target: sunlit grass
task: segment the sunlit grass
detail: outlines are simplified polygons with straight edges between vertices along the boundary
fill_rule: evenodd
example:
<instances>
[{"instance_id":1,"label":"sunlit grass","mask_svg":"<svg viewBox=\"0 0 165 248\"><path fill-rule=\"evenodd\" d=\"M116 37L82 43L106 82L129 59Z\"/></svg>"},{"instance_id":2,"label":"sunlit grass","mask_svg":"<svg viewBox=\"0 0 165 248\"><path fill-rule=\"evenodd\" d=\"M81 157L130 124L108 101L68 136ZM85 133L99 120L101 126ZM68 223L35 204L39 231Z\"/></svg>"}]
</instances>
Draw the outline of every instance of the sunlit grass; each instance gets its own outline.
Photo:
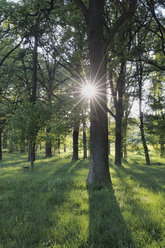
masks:
<instances>
[{"instance_id":1,"label":"sunlit grass","mask_svg":"<svg viewBox=\"0 0 165 248\"><path fill-rule=\"evenodd\" d=\"M55 158L45 159L41 153L36 161L34 170L25 170L21 167L29 165L26 156L5 153L4 160L0 165L0 248L46 248L50 247L55 248L101 248L120 247L154 248L165 247L165 185L164 181L165 175L165 165L158 165L146 166L143 156L133 156L129 157L128 162L124 162L121 168L114 166L112 157L110 157L110 168L113 186L111 189L103 188L87 188L85 182L88 171L89 164L88 160L80 160L76 162L71 162L71 156L66 156L62 155ZM156 164L159 160L156 156L152 162ZM165 163L163 159L160 162Z\"/></svg>"}]
</instances>

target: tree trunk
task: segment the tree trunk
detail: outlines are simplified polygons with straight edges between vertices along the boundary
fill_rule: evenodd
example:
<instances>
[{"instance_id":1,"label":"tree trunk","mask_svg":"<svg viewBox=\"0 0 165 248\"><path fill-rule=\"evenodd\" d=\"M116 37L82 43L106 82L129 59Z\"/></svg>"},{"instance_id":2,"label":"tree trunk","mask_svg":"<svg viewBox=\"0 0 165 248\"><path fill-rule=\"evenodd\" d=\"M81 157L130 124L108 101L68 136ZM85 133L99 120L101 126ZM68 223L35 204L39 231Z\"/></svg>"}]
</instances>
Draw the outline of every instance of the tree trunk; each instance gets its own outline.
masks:
<instances>
[{"instance_id":1,"label":"tree trunk","mask_svg":"<svg viewBox=\"0 0 165 248\"><path fill-rule=\"evenodd\" d=\"M141 111L140 116L140 125L141 137L143 145L144 151L146 162L147 165L150 165L150 161L148 149L145 137L144 128L143 118L143 114Z\"/></svg>"},{"instance_id":2,"label":"tree trunk","mask_svg":"<svg viewBox=\"0 0 165 248\"><path fill-rule=\"evenodd\" d=\"M12 153L15 151L15 147L13 146L13 142L10 137L9 144L9 152Z\"/></svg>"},{"instance_id":3,"label":"tree trunk","mask_svg":"<svg viewBox=\"0 0 165 248\"><path fill-rule=\"evenodd\" d=\"M72 159L73 161L77 161L78 159L78 142L79 130L79 126L78 124L75 128L74 126L73 135L73 154Z\"/></svg>"},{"instance_id":4,"label":"tree trunk","mask_svg":"<svg viewBox=\"0 0 165 248\"><path fill-rule=\"evenodd\" d=\"M127 135L128 121L128 114L126 110L124 121L124 123L123 128L124 126L123 131L123 149L124 159L127 160Z\"/></svg>"},{"instance_id":5,"label":"tree trunk","mask_svg":"<svg viewBox=\"0 0 165 248\"><path fill-rule=\"evenodd\" d=\"M29 149L29 157L31 165L32 170L34 168L35 154L35 141L31 140L30 142Z\"/></svg>"},{"instance_id":6,"label":"tree trunk","mask_svg":"<svg viewBox=\"0 0 165 248\"><path fill-rule=\"evenodd\" d=\"M21 146L20 151L21 153L25 153L25 139L23 137L21 141Z\"/></svg>"},{"instance_id":7,"label":"tree trunk","mask_svg":"<svg viewBox=\"0 0 165 248\"><path fill-rule=\"evenodd\" d=\"M137 64L137 69L139 76L138 80L139 90L139 112L140 126L141 138L144 150L144 152L147 166L148 165L150 165L150 161L148 149L145 137L144 128L143 114L142 109L142 76L143 70L141 62L140 64L140 68Z\"/></svg>"},{"instance_id":8,"label":"tree trunk","mask_svg":"<svg viewBox=\"0 0 165 248\"><path fill-rule=\"evenodd\" d=\"M98 97L94 98L90 101L90 106L91 116L90 120L91 124L90 129L90 166L87 181L88 184L110 184L111 182L109 170L108 151L108 124L106 108L106 63L105 52L106 54L105 46L105 42L103 33L104 19L103 17L104 13L104 1L89 0L89 7L87 19L87 24L88 42L90 58L90 82L98 87L99 93Z\"/></svg>"},{"instance_id":9,"label":"tree trunk","mask_svg":"<svg viewBox=\"0 0 165 248\"><path fill-rule=\"evenodd\" d=\"M58 139L57 144L58 150L58 154L60 154L60 148L61 144L60 143L60 139Z\"/></svg>"},{"instance_id":10,"label":"tree trunk","mask_svg":"<svg viewBox=\"0 0 165 248\"><path fill-rule=\"evenodd\" d=\"M0 160L2 160L2 129L0 127Z\"/></svg>"},{"instance_id":11,"label":"tree trunk","mask_svg":"<svg viewBox=\"0 0 165 248\"><path fill-rule=\"evenodd\" d=\"M38 58L37 60L38 54L37 52L38 48L38 37L37 33L34 37L34 41L33 56L33 67L32 84L32 88L31 101L34 105L36 103L37 95L36 97L37 87L37 68ZM38 134L34 134L32 129L32 132L30 140L30 156L31 168L34 168L35 154L35 143L36 135Z\"/></svg>"},{"instance_id":12,"label":"tree trunk","mask_svg":"<svg viewBox=\"0 0 165 248\"><path fill-rule=\"evenodd\" d=\"M4 134L3 137L3 149L7 149L7 134Z\"/></svg>"},{"instance_id":13,"label":"tree trunk","mask_svg":"<svg viewBox=\"0 0 165 248\"><path fill-rule=\"evenodd\" d=\"M83 121L83 158L86 159L87 157L87 147L86 134L86 123L84 119Z\"/></svg>"},{"instance_id":14,"label":"tree trunk","mask_svg":"<svg viewBox=\"0 0 165 248\"><path fill-rule=\"evenodd\" d=\"M47 128L46 131L47 138L46 143L46 157L52 157L52 144L50 139L49 134L51 130L51 128Z\"/></svg>"},{"instance_id":15,"label":"tree trunk","mask_svg":"<svg viewBox=\"0 0 165 248\"><path fill-rule=\"evenodd\" d=\"M122 164L122 127L123 109L122 103L123 95L124 83L125 81L124 76L124 72L125 62L122 62L121 64L121 68L119 77L117 81L116 92L116 105L115 103L116 109L116 125L115 134L116 138L115 143L115 163L117 166L121 166Z\"/></svg>"},{"instance_id":16,"label":"tree trunk","mask_svg":"<svg viewBox=\"0 0 165 248\"><path fill-rule=\"evenodd\" d=\"M165 144L163 143L161 143L160 146L160 155L163 159L165 156Z\"/></svg>"}]
</instances>

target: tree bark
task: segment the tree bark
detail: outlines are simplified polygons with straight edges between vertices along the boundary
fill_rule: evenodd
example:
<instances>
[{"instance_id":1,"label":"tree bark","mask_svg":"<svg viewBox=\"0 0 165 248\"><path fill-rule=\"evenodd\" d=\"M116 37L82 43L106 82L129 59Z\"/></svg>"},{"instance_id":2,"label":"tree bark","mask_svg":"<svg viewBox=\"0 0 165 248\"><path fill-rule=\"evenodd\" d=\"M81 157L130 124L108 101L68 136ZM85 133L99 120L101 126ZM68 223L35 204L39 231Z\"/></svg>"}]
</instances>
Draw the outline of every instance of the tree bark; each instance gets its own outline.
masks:
<instances>
[{"instance_id":1,"label":"tree bark","mask_svg":"<svg viewBox=\"0 0 165 248\"><path fill-rule=\"evenodd\" d=\"M92 84L96 85L99 91L98 97L92 99L90 103L91 118L90 119L91 124L90 129L90 166L87 181L88 184L110 184L111 182L109 170L108 153L108 124L106 108L106 62L105 53L106 55L105 42L103 33L104 19L103 17L104 13L104 1L100 1L90 0L87 20L87 26L88 42L90 58L90 80Z\"/></svg>"},{"instance_id":2,"label":"tree bark","mask_svg":"<svg viewBox=\"0 0 165 248\"><path fill-rule=\"evenodd\" d=\"M72 159L73 161L77 161L79 157L78 154L78 144L79 130L79 124L75 126L73 132L73 154Z\"/></svg>"}]
</instances>

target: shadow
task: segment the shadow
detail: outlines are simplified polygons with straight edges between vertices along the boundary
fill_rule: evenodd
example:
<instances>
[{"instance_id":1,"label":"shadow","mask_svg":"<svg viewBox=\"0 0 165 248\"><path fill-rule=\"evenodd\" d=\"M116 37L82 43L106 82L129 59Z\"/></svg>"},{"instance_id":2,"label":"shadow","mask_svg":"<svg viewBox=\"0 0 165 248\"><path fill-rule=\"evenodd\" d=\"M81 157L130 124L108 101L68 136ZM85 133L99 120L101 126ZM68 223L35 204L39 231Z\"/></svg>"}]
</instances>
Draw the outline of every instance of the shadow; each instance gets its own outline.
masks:
<instances>
[{"instance_id":1,"label":"shadow","mask_svg":"<svg viewBox=\"0 0 165 248\"><path fill-rule=\"evenodd\" d=\"M119 185L122 185L122 189L125 193L124 197L120 196L121 200L123 203L123 209L126 208L129 213L127 221L133 226L136 222L136 228L132 234L133 240L136 240L135 246L142 247L146 246L150 244L150 247L158 247L159 243L164 235L164 231L161 225L161 216L158 217L158 213L159 209L154 209L153 205L155 204L154 199L152 205L152 200L153 194L150 192L154 192L152 184L154 183L154 187L156 187L155 191L159 191L163 189L150 177L156 172L146 165L145 169L144 166L139 168L139 173L132 172L131 169L134 171L137 168L126 168L122 167L118 168L114 166L114 169L119 180ZM147 187L147 191L145 191L145 187ZM154 246L151 245L153 241ZM164 247L160 245L159 247ZM148 192L148 188L150 191ZM150 237L150 239L147 238Z\"/></svg>"},{"instance_id":2,"label":"shadow","mask_svg":"<svg viewBox=\"0 0 165 248\"><path fill-rule=\"evenodd\" d=\"M8 163L6 162L8 161L4 162L2 161L0 165L0 168L6 168L10 167L17 166L27 161L25 160L21 160L17 162L12 162L12 161Z\"/></svg>"},{"instance_id":3,"label":"shadow","mask_svg":"<svg viewBox=\"0 0 165 248\"><path fill-rule=\"evenodd\" d=\"M150 166L138 164L139 163L129 164L127 162L123 168L123 173L126 175L130 176L131 179L137 182L138 182L141 187L147 188L153 191L153 192L157 192L164 191L165 189L164 179L165 177L165 171L163 166Z\"/></svg>"},{"instance_id":4,"label":"shadow","mask_svg":"<svg viewBox=\"0 0 165 248\"><path fill-rule=\"evenodd\" d=\"M112 248L110 247L117 248L124 248L128 247L132 248L135 247L132 240L131 235L123 218L121 213L120 208L116 199L114 189L112 188L98 188L100 187L93 188L88 186L89 200L89 234L88 247L91 248Z\"/></svg>"},{"instance_id":5,"label":"shadow","mask_svg":"<svg viewBox=\"0 0 165 248\"><path fill-rule=\"evenodd\" d=\"M82 167L81 161L75 162L68 162L67 158L65 163L59 162L59 160L52 159L49 165L41 165L44 161L36 163L36 169L26 171L26 173L22 170L17 170L17 174L9 179L3 181L0 188L1 192L5 192L4 194L0 194L0 203L1 207L0 216L1 221L0 226L1 233L0 246L9 247L22 247L26 248L33 247L57 247L62 247L66 240L64 238L65 233L61 233L61 225L64 225L64 232L67 228L66 235L67 237L67 232L74 237L75 230L73 228L73 234L69 228L69 222L70 220L63 223L63 218L68 211L71 211L68 205L68 198L71 191L77 187L86 187L76 183L78 179L77 171ZM54 166L55 161L59 163L58 165ZM56 233L58 234L56 238Z\"/></svg>"}]
</instances>

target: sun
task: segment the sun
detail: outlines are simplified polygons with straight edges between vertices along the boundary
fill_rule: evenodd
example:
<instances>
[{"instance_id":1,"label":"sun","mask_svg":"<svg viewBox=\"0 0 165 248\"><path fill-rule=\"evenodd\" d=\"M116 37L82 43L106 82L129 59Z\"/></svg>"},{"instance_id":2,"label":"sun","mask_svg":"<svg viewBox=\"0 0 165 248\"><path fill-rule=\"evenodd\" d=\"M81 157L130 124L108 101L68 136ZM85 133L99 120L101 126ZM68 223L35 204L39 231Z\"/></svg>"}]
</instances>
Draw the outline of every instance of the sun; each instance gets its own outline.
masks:
<instances>
[{"instance_id":1,"label":"sun","mask_svg":"<svg viewBox=\"0 0 165 248\"><path fill-rule=\"evenodd\" d=\"M87 84L83 86L81 90L81 94L86 97L89 98L95 97L97 93L96 87L94 85L90 84Z\"/></svg>"}]
</instances>

